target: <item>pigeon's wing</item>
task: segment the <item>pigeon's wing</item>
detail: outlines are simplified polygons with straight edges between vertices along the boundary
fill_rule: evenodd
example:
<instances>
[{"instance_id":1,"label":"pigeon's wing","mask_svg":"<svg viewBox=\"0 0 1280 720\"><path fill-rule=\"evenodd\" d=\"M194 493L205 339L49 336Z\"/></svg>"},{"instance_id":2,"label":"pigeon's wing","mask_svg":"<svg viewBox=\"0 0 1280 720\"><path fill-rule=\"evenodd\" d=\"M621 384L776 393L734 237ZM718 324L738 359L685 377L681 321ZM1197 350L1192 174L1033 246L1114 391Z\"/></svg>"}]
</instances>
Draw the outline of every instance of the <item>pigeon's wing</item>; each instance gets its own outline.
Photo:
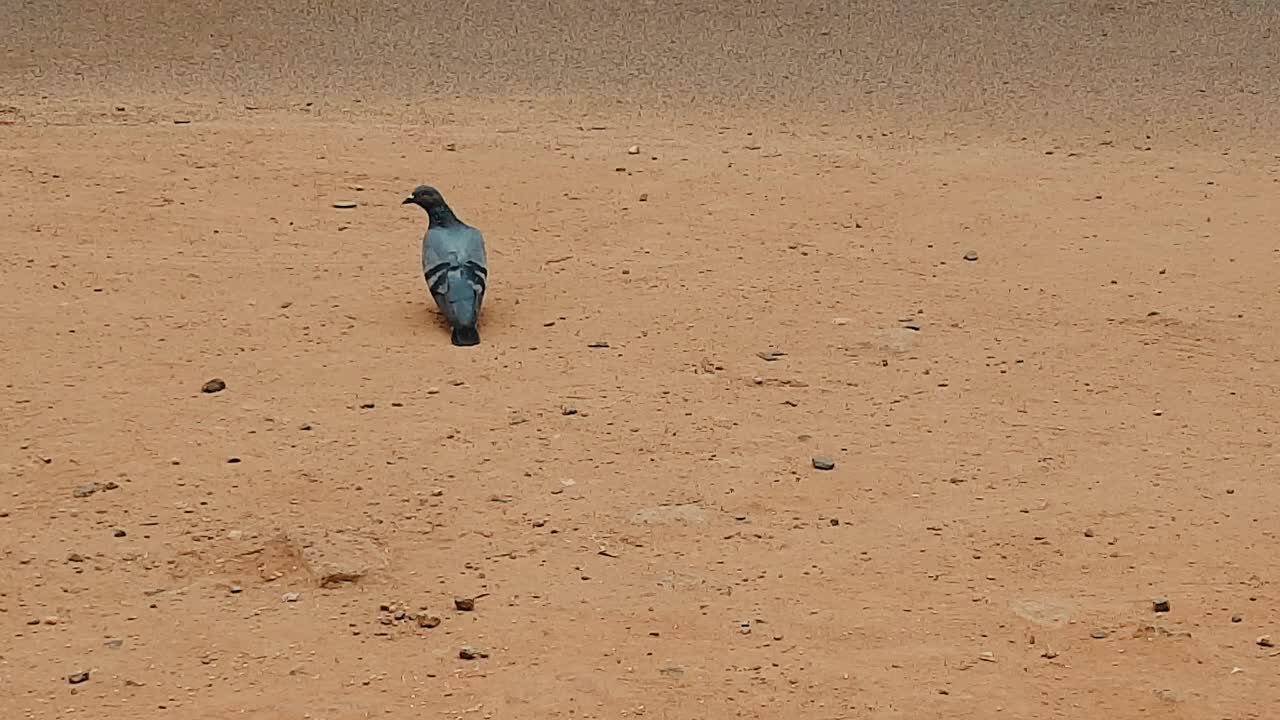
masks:
<instances>
[{"instance_id":1,"label":"pigeon's wing","mask_svg":"<svg viewBox=\"0 0 1280 720\"><path fill-rule=\"evenodd\" d=\"M487 270L487 261L485 244L482 233L478 229L464 225L455 229L457 233L456 243L459 259L466 263L470 263Z\"/></svg>"},{"instance_id":2,"label":"pigeon's wing","mask_svg":"<svg viewBox=\"0 0 1280 720\"><path fill-rule=\"evenodd\" d=\"M478 313L487 289L488 273L487 253L482 233L477 229L466 225L464 247L460 254L467 272L465 274L469 282L475 286L476 294L476 312Z\"/></svg>"}]
</instances>

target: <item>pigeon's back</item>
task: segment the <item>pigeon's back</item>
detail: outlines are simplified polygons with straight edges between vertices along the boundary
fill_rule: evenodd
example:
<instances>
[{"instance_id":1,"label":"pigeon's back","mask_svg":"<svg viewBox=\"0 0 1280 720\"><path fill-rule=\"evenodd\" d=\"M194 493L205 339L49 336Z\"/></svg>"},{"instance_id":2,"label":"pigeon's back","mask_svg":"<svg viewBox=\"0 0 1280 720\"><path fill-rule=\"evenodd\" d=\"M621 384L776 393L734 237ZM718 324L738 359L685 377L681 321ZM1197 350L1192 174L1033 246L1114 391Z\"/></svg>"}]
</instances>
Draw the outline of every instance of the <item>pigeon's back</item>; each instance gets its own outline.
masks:
<instances>
[{"instance_id":1,"label":"pigeon's back","mask_svg":"<svg viewBox=\"0 0 1280 720\"><path fill-rule=\"evenodd\" d=\"M423 239L423 267L424 273L441 264L462 265L473 263L487 270L487 258L483 237L480 231L461 222L447 227L430 227Z\"/></svg>"}]
</instances>

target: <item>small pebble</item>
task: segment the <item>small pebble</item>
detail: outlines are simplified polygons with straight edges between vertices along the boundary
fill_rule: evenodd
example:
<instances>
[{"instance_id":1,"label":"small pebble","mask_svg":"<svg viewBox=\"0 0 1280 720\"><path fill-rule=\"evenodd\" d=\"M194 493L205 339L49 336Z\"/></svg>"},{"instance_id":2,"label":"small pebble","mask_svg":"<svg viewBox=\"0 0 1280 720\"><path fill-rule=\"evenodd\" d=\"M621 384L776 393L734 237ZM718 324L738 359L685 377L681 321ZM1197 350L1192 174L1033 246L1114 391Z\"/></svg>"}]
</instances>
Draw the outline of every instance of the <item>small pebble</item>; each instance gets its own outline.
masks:
<instances>
[{"instance_id":1,"label":"small pebble","mask_svg":"<svg viewBox=\"0 0 1280 720\"><path fill-rule=\"evenodd\" d=\"M964 253L963 259L970 262L974 262L978 260L978 254L975 250L971 250Z\"/></svg>"},{"instance_id":2,"label":"small pebble","mask_svg":"<svg viewBox=\"0 0 1280 720\"><path fill-rule=\"evenodd\" d=\"M812 458L812 465L814 469L825 471L833 470L835 466L835 462L831 458L820 456L816 456Z\"/></svg>"},{"instance_id":3,"label":"small pebble","mask_svg":"<svg viewBox=\"0 0 1280 720\"><path fill-rule=\"evenodd\" d=\"M627 150L627 154L632 155L637 155L640 153L640 149L638 145L631 145Z\"/></svg>"},{"instance_id":4,"label":"small pebble","mask_svg":"<svg viewBox=\"0 0 1280 720\"><path fill-rule=\"evenodd\" d=\"M1109 636L1105 631L1100 631L1095 631L1091 633L1091 637L1095 639L1103 639Z\"/></svg>"},{"instance_id":5,"label":"small pebble","mask_svg":"<svg viewBox=\"0 0 1280 720\"><path fill-rule=\"evenodd\" d=\"M123 529L118 528L113 530L113 537L119 538L127 536L127 532Z\"/></svg>"},{"instance_id":6,"label":"small pebble","mask_svg":"<svg viewBox=\"0 0 1280 720\"><path fill-rule=\"evenodd\" d=\"M646 193L642 193L639 197L639 201L642 202L647 202L648 198L648 194Z\"/></svg>"},{"instance_id":7,"label":"small pebble","mask_svg":"<svg viewBox=\"0 0 1280 720\"><path fill-rule=\"evenodd\" d=\"M353 209L357 207L357 203L353 201L338 201L333 203L333 207L337 209Z\"/></svg>"},{"instance_id":8,"label":"small pebble","mask_svg":"<svg viewBox=\"0 0 1280 720\"><path fill-rule=\"evenodd\" d=\"M300 598L300 593L291 591L292 592L287 592L282 595L282 601L289 603L297 602Z\"/></svg>"},{"instance_id":9,"label":"small pebble","mask_svg":"<svg viewBox=\"0 0 1280 720\"><path fill-rule=\"evenodd\" d=\"M79 684L88 681L90 675L89 671L81 671L68 675L67 679L70 684Z\"/></svg>"},{"instance_id":10,"label":"small pebble","mask_svg":"<svg viewBox=\"0 0 1280 720\"><path fill-rule=\"evenodd\" d=\"M1241 615L1233 615L1231 618L1231 622L1234 623L1238 623L1242 622L1243 619Z\"/></svg>"},{"instance_id":11,"label":"small pebble","mask_svg":"<svg viewBox=\"0 0 1280 720\"><path fill-rule=\"evenodd\" d=\"M1152 602L1154 612L1161 613L1165 613L1169 612L1171 608L1169 599L1162 597L1157 597Z\"/></svg>"},{"instance_id":12,"label":"small pebble","mask_svg":"<svg viewBox=\"0 0 1280 720\"><path fill-rule=\"evenodd\" d=\"M458 651L459 658L466 660L471 660L479 658L488 658L489 654L484 650L470 646L464 646Z\"/></svg>"},{"instance_id":13,"label":"small pebble","mask_svg":"<svg viewBox=\"0 0 1280 720\"><path fill-rule=\"evenodd\" d=\"M238 594L242 592L243 588L239 585L231 585L228 591L232 594Z\"/></svg>"},{"instance_id":14,"label":"small pebble","mask_svg":"<svg viewBox=\"0 0 1280 720\"><path fill-rule=\"evenodd\" d=\"M475 608L475 600L472 598L457 597L454 601L455 608L460 611L473 611Z\"/></svg>"},{"instance_id":15,"label":"small pebble","mask_svg":"<svg viewBox=\"0 0 1280 720\"><path fill-rule=\"evenodd\" d=\"M416 622L419 627L429 629L437 627L443 622L440 617L423 613L419 613L416 617Z\"/></svg>"},{"instance_id":16,"label":"small pebble","mask_svg":"<svg viewBox=\"0 0 1280 720\"><path fill-rule=\"evenodd\" d=\"M1257 638L1256 643L1258 646L1268 648L1274 647L1274 643L1269 635L1264 635Z\"/></svg>"},{"instance_id":17,"label":"small pebble","mask_svg":"<svg viewBox=\"0 0 1280 720\"><path fill-rule=\"evenodd\" d=\"M84 562L85 558L81 554L73 552L68 555L67 560L68 562L77 563Z\"/></svg>"},{"instance_id":18,"label":"small pebble","mask_svg":"<svg viewBox=\"0 0 1280 720\"><path fill-rule=\"evenodd\" d=\"M202 385L201 390L202 393L210 394L220 392L226 388L226 382L219 378L214 378L207 381Z\"/></svg>"}]
</instances>

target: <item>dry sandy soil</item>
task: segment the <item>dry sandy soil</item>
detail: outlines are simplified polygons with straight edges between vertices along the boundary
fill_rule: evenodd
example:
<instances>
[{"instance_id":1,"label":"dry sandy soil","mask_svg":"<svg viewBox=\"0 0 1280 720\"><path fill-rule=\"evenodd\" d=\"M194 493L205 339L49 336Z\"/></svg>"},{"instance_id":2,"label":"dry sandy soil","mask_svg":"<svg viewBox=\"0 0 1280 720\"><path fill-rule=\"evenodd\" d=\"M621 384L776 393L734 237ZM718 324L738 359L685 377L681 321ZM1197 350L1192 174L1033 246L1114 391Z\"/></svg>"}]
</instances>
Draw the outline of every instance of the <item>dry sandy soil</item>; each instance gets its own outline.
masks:
<instances>
[{"instance_id":1,"label":"dry sandy soil","mask_svg":"<svg viewBox=\"0 0 1280 720\"><path fill-rule=\"evenodd\" d=\"M1257 3L787 3L581 2L561 3L350 3L23 3L0 28L3 373L0 377L0 718L815 718L1273 718L1280 696L1280 611L1276 466L1280 162L1276 155L1280 12ZM454 349L426 294L417 256L426 217L398 203L419 182L432 182L489 239L492 279L479 348Z\"/></svg>"}]
</instances>

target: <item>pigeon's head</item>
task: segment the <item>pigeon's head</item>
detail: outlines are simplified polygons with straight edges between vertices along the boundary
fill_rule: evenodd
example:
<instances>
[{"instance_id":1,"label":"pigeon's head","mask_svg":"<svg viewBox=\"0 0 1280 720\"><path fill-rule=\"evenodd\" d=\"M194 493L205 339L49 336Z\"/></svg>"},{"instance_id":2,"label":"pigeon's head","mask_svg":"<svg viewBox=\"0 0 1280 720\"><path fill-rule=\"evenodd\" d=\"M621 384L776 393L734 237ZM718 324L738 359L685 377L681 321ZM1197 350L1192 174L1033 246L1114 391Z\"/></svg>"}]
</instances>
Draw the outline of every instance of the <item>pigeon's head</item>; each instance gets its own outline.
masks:
<instances>
[{"instance_id":1,"label":"pigeon's head","mask_svg":"<svg viewBox=\"0 0 1280 720\"><path fill-rule=\"evenodd\" d=\"M446 205L441 193L435 188L427 185L420 185L414 189L411 195L402 201L402 204L416 204L429 211Z\"/></svg>"}]
</instances>

